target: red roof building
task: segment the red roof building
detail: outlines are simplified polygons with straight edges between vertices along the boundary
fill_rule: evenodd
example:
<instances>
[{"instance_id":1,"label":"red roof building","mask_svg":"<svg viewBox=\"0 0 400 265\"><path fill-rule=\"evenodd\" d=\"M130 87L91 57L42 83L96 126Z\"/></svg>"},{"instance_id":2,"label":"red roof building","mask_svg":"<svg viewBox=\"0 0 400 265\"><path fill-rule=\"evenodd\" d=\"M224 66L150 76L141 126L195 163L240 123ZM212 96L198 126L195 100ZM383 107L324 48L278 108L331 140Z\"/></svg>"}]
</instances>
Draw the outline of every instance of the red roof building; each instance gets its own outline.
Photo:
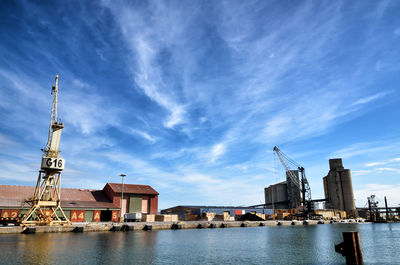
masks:
<instances>
[{"instance_id":1,"label":"red roof building","mask_svg":"<svg viewBox=\"0 0 400 265\"><path fill-rule=\"evenodd\" d=\"M150 186L144 185L124 184L122 210L122 214L129 212L141 212L147 214L157 214L158 204L158 197L159 193ZM122 189L122 184L118 183L107 183L103 189L108 198L112 198L113 203L116 205L121 205Z\"/></svg>"},{"instance_id":2,"label":"red roof building","mask_svg":"<svg viewBox=\"0 0 400 265\"><path fill-rule=\"evenodd\" d=\"M118 218L121 205L122 189L122 185L115 183L107 183L102 190L77 189L69 188L61 188L61 205L68 218L73 219L70 221L110 221ZM123 200L122 209L122 214L132 212L139 212L147 214L156 214L158 207L158 197L159 193L150 186L146 185L124 184ZM35 187L27 186L0 185L0 216L7 215L24 213L29 206L23 202L33 197ZM74 220L73 216L84 216L82 218Z\"/></svg>"}]
</instances>

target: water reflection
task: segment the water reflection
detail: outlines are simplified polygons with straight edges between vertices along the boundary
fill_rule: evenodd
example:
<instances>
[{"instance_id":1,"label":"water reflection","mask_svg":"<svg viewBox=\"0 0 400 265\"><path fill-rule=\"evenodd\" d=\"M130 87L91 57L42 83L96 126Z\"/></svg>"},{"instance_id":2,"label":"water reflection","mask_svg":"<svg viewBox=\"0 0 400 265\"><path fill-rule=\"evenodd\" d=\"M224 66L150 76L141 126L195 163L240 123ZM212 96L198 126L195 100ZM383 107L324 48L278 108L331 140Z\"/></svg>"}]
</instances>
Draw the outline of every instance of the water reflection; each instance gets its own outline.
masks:
<instances>
[{"instance_id":1,"label":"water reflection","mask_svg":"<svg viewBox=\"0 0 400 265\"><path fill-rule=\"evenodd\" d=\"M334 245L342 241L342 231L359 231L363 252L365 264L380 263L396 263L400 257L397 251L400 247L400 224L334 224L332 225L318 225L302 226L210 229L150 231L82 233L63 233L26 235L22 234L8 235L0 235L0 264L7 264L243 264L344 264L344 258L334 252Z\"/></svg>"}]
</instances>

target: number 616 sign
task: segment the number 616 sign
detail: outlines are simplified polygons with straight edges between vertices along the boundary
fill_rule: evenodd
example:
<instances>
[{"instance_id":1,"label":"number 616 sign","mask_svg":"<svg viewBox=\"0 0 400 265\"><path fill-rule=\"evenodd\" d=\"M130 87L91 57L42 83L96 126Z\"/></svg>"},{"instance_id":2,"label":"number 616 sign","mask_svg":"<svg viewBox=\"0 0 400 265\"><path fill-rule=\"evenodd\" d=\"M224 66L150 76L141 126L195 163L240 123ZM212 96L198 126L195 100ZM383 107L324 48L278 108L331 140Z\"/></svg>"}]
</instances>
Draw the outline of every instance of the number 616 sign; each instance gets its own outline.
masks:
<instances>
[{"instance_id":1,"label":"number 616 sign","mask_svg":"<svg viewBox=\"0 0 400 265\"><path fill-rule=\"evenodd\" d=\"M42 169L51 169L62 170L64 169L65 161L64 159L60 158L54 158L46 157L42 157L42 161L41 166Z\"/></svg>"}]
</instances>

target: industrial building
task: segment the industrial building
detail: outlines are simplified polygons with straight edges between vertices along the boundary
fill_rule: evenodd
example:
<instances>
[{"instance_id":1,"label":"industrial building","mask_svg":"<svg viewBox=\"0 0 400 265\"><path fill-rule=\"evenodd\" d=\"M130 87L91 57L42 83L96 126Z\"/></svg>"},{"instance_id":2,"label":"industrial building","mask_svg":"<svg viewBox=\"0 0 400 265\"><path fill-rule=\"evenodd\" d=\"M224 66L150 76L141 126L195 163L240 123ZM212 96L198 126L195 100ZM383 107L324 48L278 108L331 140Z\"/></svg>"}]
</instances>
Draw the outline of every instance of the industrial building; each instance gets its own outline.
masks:
<instances>
[{"instance_id":1,"label":"industrial building","mask_svg":"<svg viewBox=\"0 0 400 265\"><path fill-rule=\"evenodd\" d=\"M265 199L265 206L271 208L283 209L287 209L298 208L301 204L300 189L298 184L296 185L290 176L291 175L297 177L297 184L299 181L299 170L290 170L286 172L286 181L271 185L264 189Z\"/></svg>"},{"instance_id":2,"label":"industrial building","mask_svg":"<svg viewBox=\"0 0 400 265\"><path fill-rule=\"evenodd\" d=\"M178 215L179 220L193 220L201 217L205 215L210 214L225 216L234 218L236 216L241 216L247 213L272 215L275 212L271 209L262 208L234 206L196 206L184 205L182 206L177 206L165 209L161 211L161 214L174 214Z\"/></svg>"},{"instance_id":3,"label":"industrial building","mask_svg":"<svg viewBox=\"0 0 400 265\"><path fill-rule=\"evenodd\" d=\"M118 183L107 183L102 190L96 190L65 188L61 189L61 206L67 218L72 222L118 221L120 214L122 188L122 184ZM123 194L122 213L139 212L146 214L157 214L158 202L158 192L148 185L124 184L123 189ZM0 211L1 217L15 217L26 212L30 205L23 203L34 195L35 187L31 186L22 186L0 185Z\"/></svg>"},{"instance_id":4,"label":"industrial building","mask_svg":"<svg viewBox=\"0 0 400 265\"><path fill-rule=\"evenodd\" d=\"M349 169L344 169L341 158L337 158L333 159L330 159L329 162L330 169L327 175L323 179L325 197L326 201L325 208L328 209L332 209L346 211L348 217L357 217L357 210L356 212L354 197L352 183L351 173Z\"/></svg>"}]
</instances>

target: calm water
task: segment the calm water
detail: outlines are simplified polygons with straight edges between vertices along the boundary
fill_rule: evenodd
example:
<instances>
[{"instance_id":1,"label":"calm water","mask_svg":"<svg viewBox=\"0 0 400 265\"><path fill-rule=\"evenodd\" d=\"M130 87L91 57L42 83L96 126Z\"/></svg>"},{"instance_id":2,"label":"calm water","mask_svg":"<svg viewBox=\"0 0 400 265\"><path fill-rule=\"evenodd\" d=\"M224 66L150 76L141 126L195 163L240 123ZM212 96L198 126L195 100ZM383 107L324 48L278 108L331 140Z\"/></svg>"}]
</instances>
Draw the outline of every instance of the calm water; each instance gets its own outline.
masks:
<instances>
[{"instance_id":1,"label":"calm water","mask_svg":"<svg viewBox=\"0 0 400 265\"><path fill-rule=\"evenodd\" d=\"M0 264L7 264L345 264L345 258L334 252L334 245L342 241L342 231L359 231L365 264L400 264L400 224L336 224L332 225L319 225L301 226L211 229L147 231L89 233L61 233L25 235L21 234L9 235L0 235Z\"/></svg>"}]
</instances>

